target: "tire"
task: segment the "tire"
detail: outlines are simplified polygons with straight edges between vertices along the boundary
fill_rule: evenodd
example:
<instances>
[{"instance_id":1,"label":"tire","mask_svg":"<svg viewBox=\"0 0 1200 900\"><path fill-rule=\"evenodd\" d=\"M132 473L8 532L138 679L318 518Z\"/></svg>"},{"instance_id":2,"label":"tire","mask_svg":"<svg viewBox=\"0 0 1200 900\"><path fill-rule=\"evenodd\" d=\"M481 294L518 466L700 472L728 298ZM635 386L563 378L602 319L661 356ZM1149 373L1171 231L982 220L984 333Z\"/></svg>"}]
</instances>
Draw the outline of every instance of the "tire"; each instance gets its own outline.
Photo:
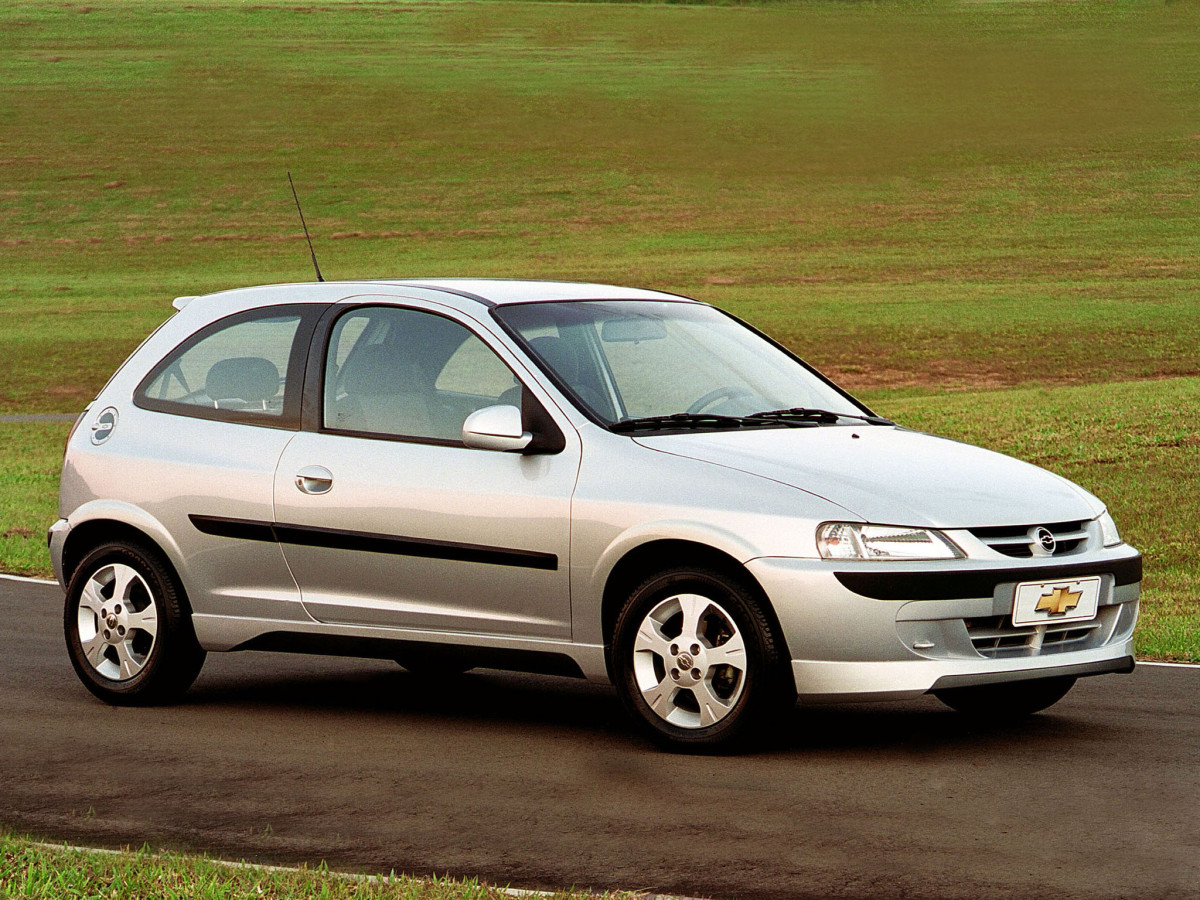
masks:
<instances>
[{"instance_id":1,"label":"tire","mask_svg":"<svg viewBox=\"0 0 1200 900\"><path fill-rule=\"evenodd\" d=\"M197 678L206 655L196 640L186 599L171 570L158 553L133 542L115 541L94 549L75 570L68 585L64 611L64 630L69 657L80 680L97 697L115 706L152 705L177 700Z\"/></svg>"},{"instance_id":2,"label":"tire","mask_svg":"<svg viewBox=\"0 0 1200 900\"><path fill-rule=\"evenodd\" d=\"M935 696L946 705L963 714L973 718L1000 721L1011 721L1023 718L1052 706L1067 694L1077 680L1073 677L1055 677L1042 679L991 684L949 689L935 692Z\"/></svg>"},{"instance_id":3,"label":"tire","mask_svg":"<svg viewBox=\"0 0 1200 900\"><path fill-rule=\"evenodd\" d=\"M761 737L767 724L787 714L796 699L783 643L778 639L752 592L716 570L672 569L649 578L635 589L619 615L613 635L613 674L623 705L651 738L670 749L699 751L731 748Z\"/></svg>"}]
</instances>

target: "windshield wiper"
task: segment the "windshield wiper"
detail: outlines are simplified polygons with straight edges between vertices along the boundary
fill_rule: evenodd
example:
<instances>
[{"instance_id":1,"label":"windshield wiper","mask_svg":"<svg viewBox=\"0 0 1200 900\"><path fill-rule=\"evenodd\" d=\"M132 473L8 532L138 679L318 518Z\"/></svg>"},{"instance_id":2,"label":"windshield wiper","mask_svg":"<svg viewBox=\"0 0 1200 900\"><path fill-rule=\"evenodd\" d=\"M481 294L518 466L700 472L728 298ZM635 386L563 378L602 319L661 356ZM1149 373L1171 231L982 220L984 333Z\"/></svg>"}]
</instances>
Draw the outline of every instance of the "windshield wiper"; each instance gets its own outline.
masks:
<instances>
[{"instance_id":1,"label":"windshield wiper","mask_svg":"<svg viewBox=\"0 0 1200 900\"><path fill-rule=\"evenodd\" d=\"M839 418L850 418L860 420L873 425L893 426L897 424L891 420L878 416L841 413L816 408L795 407L790 408L756 412L745 418L786 422L812 422L822 424L835 424Z\"/></svg>"},{"instance_id":2,"label":"windshield wiper","mask_svg":"<svg viewBox=\"0 0 1200 900\"><path fill-rule=\"evenodd\" d=\"M612 431L620 433L673 429L686 430L695 430L707 428L726 429L771 426L800 427L814 427L824 424L834 424L841 418L851 418L877 425L895 425L893 421L877 416L868 416L835 412L821 409L797 407L793 408L767 411L742 416L734 416L711 413L681 413L631 418L614 423L609 427Z\"/></svg>"},{"instance_id":3,"label":"windshield wiper","mask_svg":"<svg viewBox=\"0 0 1200 900\"><path fill-rule=\"evenodd\" d=\"M611 425L610 430L620 433L647 430L721 428L736 428L780 424L779 420L757 416L733 416L705 413L674 413L676 414L639 417L622 420Z\"/></svg>"}]
</instances>

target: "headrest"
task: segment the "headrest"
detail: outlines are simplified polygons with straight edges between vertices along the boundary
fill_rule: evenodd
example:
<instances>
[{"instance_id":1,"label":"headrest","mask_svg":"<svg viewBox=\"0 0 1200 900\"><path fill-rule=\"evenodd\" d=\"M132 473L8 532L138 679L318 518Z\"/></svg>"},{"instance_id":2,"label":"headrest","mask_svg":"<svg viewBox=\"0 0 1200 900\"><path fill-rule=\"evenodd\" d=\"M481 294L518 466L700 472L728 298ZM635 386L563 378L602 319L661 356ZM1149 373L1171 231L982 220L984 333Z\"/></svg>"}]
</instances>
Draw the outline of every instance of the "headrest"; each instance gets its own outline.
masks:
<instances>
[{"instance_id":1,"label":"headrest","mask_svg":"<svg viewBox=\"0 0 1200 900\"><path fill-rule=\"evenodd\" d=\"M383 345L372 345L360 349L347 363L343 387L349 395L383 395L419 392L419 373L414 363L391 348Z\"/></svg>"},{"instance_id":2,"label":"headrest","mask_svg":"<svg viewBox=\"0 0 1200 900\"><path fill-rule=\"evenodd\" d=\"M280 372L270 360L259 357L242 357L221 360L213 365L207 373L205 388L207 395L214 401L237 399L250 403L260 403L277 395L280 385Z\"/></svg>"}]
</instances>

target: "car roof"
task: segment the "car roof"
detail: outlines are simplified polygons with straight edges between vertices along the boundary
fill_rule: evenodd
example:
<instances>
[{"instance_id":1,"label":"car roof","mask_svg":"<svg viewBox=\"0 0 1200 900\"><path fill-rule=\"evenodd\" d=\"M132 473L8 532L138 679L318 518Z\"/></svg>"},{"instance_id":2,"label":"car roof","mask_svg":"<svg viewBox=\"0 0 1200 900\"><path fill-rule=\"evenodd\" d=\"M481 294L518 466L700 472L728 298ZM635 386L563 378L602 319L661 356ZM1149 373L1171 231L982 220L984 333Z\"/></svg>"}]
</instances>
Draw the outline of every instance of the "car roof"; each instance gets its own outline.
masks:
<instances>
[{"instance_id":1,"label":"car roof","mask_svg":"<svg viewBox=\"0 0 1200 900\"><path fill-rule=\"evenodd\" d=\"M624 300L628 299L685 302L697 302L679 295L644 289L592 283L466 278L437 278L433 279L388 279L271 285L254 288L242 288L205 296L231 295L241 292L254 292L258 302L283 302L310 299L332 300L339 294L346 296L366 289L393 288L412 288L442 292L476 301L488 306L516 303L526 303L571 300ZM173 305L180 310L198 297L178 297ZM310 297L298 296L302 288ZM262 296L283 291L276 297Z\"/></svg>"},{"instance_id":2,"label":"car roof","mask_svg":"<svg viewBox=\"0 0 1200 900\"><path fill-rule=\"evenodd\" d=\"M495 304L568 300L613 299L688 300L678 295L653 290L592 283L495 279L446 278L407 280L395 283L418 287L471 294Z\"/></svg>"}]
</instances>

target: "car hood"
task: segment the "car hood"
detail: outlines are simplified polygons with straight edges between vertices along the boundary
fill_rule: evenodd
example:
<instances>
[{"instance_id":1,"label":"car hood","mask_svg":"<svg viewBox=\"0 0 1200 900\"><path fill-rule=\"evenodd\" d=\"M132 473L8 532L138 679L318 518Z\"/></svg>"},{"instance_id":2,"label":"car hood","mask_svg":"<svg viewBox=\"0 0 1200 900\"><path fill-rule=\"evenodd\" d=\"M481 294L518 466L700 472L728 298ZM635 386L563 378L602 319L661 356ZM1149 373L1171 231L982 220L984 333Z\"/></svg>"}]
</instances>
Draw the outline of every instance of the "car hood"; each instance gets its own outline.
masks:
<instances>
[{"instance_id":1,"label":"car hood","mask_svg":"<svg viewBox=\"0 0 1200 900\"><path fill-rule=\"evenodd\" d=\"M866 425L858 426L832 426L637 437L642 446L772 479L836 503L868 522L945 528L1052 523L1091 518L1103 511L1103 506L1091 495L1064 479L1039 467L978 447L898 427Z\"/></svg>"}]
</instances>

